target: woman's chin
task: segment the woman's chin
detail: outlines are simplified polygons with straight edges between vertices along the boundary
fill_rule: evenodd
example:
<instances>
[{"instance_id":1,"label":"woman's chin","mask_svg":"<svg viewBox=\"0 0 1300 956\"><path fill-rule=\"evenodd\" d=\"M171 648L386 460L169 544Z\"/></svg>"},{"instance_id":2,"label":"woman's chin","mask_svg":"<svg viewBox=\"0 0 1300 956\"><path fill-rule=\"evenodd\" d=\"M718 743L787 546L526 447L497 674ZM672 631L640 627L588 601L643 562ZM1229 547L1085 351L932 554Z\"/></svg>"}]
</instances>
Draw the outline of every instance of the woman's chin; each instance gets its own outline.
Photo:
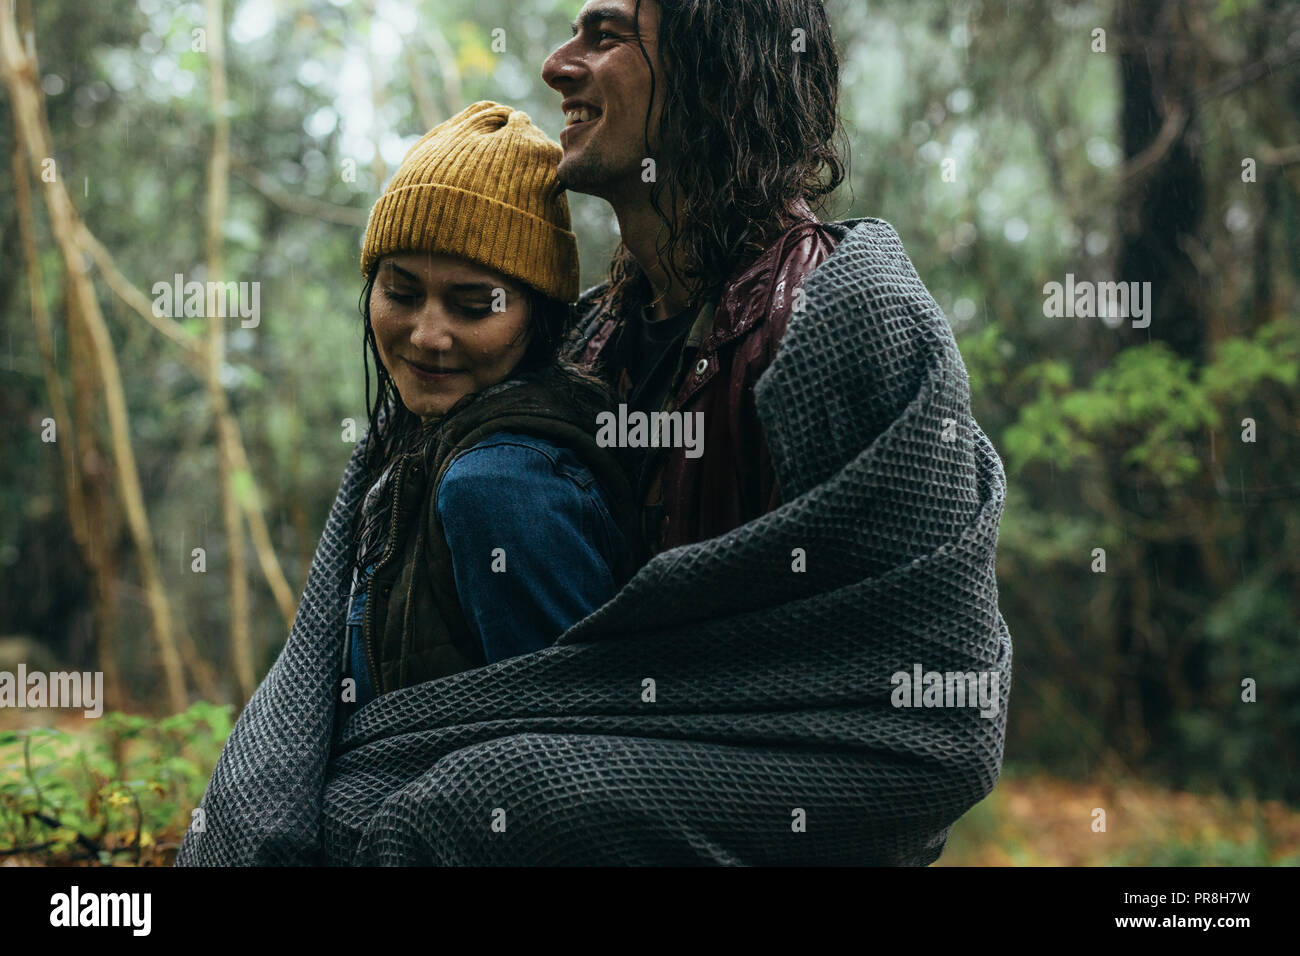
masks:
<instances>
[{"instance_id":1,"label":"woman's chin","mask_svg":"<svg viewBox=\"0 0 1300 956\"><path fill-rule=\"evenodd\" d=\"M460 396L439 394L435 396L421 390L422 394L418 393L409 400L403 397L403 403L410 412L424 421L432 417L442 417Z\"/></svg>"}]
</instances>

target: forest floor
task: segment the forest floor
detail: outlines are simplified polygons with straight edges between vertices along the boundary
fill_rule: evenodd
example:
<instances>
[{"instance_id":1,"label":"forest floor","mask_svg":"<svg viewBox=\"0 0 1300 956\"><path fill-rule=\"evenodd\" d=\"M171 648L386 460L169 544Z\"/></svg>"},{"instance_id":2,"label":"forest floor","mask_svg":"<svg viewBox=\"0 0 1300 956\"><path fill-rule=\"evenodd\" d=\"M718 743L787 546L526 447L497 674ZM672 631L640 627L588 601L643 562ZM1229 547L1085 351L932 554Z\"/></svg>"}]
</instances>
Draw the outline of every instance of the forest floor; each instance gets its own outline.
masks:
<instances>
[{"instance_id":1,"label":"forest floor","mask_svg":"<svg viewBox=\"0 0 1300 956\"><path fill-rule=\"evenodd\" d=\"M1008 763L992 793L963 816L954 827L938 866L1105 866L1300 865L1300 809L1275 800L1240 799L1171 789L1129 777L1098 776L1091 780L1068 780ZM92 827L89 822L103 815L102 801L86 789L85 772L73 770L87 741L84 722L70 717L52 722L68 733L31 756L42 790L53 794L53 779L66 775L72 795L64 808L78 808L84 799L96 808L70 821L55 849L16 853L12 826L0 826L0 866L47 865L169 865L226 735L230 725L197 710L168 720L119 726L120 742L94 759L104 800L125 804L127 797L109 795L120 786L108 781L131 778L171 780L179 767L189 783L182 789L150 783L136 792L151 801L148 786L170 795L147 805L147 819L139 824L129 806L114 818L114 827ZM7 800L12 809L28 782L20 742L10 739L0 750L0 825L13 816L3 813ZM30 727L50 714L19 716L11 711L0 731ZM50 837L37 825L17 841L24 846ZM178 738L196 743L195 748L169 749ZM112 851L96 855L82 851L82 844ZM79 832L91 837L89 843L76 837Z\"/></svg>"},{"instance_id":2,"label":"forest floor","mask_svg":"<svg viewBox=\"0 0 1300 956\"><path fill-rule=\"evenodd\" d=\"M1092 784L1033 773L1003 777L990 795L957 822L938 866L1105 866L1300 865L1300 811L1279 801L1239 799L1171 790L1132 779Z\"/></svg>"}]
</instances>

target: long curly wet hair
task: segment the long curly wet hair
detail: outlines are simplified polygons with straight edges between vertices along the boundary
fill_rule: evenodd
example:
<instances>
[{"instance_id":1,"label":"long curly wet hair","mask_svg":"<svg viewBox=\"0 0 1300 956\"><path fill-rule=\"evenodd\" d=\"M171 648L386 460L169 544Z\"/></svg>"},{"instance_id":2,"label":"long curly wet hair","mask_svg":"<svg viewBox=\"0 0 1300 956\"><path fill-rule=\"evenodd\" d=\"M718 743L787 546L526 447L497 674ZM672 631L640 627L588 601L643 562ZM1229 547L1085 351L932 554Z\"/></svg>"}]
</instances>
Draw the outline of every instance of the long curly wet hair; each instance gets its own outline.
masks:
<instances>
[{"instance_id":1,"label":"long curly wet hair","mask_svg":"<svg viewBox=\"0 0 1300 956\"><path fill-rule=\"evenodd\" d=\"M710 295L742 267L751 263L777 236L811 211L819 211L846 175L847 141L838 113L839 59L822 0L659 0L661 15L657 44L666 75L657 76L640 37L636 41L651 74L650 103L658 84L664 84L665 98L657 130L658 152L650 151L650 111L645 118L645 156L658 155L657 178L650 191L650 202L665 224L667 234L658 251L665 264L680 254L683 268L676 279L698 295ZM610 263L608 287L596 298L599 306L617 313L649 301L649 281L625 245L619 244ZM680 207L683 213L675 223L663 211ZM644 0L636 0L638 18Z\"/></svg>"}]
</instances>

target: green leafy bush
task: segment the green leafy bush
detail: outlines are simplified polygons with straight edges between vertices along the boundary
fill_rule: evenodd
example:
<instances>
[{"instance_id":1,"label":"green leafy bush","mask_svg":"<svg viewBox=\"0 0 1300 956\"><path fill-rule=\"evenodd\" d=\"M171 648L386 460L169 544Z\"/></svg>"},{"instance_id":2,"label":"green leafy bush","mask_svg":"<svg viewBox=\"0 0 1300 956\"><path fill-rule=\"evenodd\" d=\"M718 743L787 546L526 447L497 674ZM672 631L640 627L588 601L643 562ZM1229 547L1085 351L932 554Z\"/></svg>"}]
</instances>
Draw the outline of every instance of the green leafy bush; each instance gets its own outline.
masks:
<instances>
[{"instance_id":1,"label":"green leafy bush","mask_svg":"<svg viewBox=\"0 0 1300 956\"><path fill-rule=\"evenodd\" d=\"M87 732L75 734L55 728L0 731L0 854L56 863L90 860L106 865L168 863L180 841L222 747L232 728L231 707L199 702L184 712L160 719L112 712L93 722Z\"/></svg>"}]
</instances>

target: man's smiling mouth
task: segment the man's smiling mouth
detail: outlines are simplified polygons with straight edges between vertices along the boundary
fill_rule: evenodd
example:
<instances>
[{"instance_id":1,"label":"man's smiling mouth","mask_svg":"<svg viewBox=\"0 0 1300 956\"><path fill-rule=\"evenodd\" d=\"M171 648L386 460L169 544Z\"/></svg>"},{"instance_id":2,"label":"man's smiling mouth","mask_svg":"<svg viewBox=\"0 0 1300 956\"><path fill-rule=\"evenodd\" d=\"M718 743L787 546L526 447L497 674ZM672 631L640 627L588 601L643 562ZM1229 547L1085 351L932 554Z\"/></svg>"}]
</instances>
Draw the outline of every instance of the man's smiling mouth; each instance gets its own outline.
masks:
<instances>
[{"instance_id":1,"label":"man's smiling mouth","mask_svg":"<svg viewBox=\"0 0 1300 956\"><path fill-rule=\"evenodd\" d=\"M587 103L580 101L569 101L562 105L566 128L592 121L602 115L602 111Z\"/></svg>"},{"instance_id":2,"label":"man's smiling mouth","mask_svg":"<svg viewBox=\"0 0 1300 956\"><path fill-rule=\"evenodd\" d=\"M565 114L565 124L566 128L573 125L590 121L600 115L598 111L587 109L577 109L569 111Z\"/></svg>"}]
</instances>

